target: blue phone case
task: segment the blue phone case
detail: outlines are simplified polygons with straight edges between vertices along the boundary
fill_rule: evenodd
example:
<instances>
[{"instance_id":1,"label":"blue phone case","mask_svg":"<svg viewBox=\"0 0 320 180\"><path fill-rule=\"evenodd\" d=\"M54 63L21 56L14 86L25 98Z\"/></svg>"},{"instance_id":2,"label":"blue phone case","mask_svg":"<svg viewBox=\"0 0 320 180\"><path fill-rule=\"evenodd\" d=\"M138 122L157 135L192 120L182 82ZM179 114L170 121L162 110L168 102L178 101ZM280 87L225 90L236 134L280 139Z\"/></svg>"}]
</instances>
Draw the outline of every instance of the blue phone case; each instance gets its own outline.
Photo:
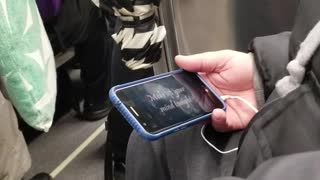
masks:
<instances>
[{"instance_id":1,"label":"blue phone case","mask_svg":"<svg viewBox=\"0 0 320 180\"><path fill-rule=\"evenodd\" d=\"M211 116L211 113L210 113L206 115L192 120L178 125L174 127L170 128L154 134L155 133L150 133L146 131L142 125L140 125L139 121L135 118L127 108L120 100L117 96L116 93L117 90L125 87L144 83L144 82L160 78L168 75L180 73L180 72L185 71L181 69L173 71L154 76L139 80L120 85L114 86L114 87L110 89L109 94L110 99L112 103L116 108L123 116L134 129L143 137L150 140L155 140L160 138L164 136L191 126ZM215 96L217 96L223 105L223 109L227 108L226 107L225 103L217 93L198 75L199 78Z\"/></svg>"}]
</instances>

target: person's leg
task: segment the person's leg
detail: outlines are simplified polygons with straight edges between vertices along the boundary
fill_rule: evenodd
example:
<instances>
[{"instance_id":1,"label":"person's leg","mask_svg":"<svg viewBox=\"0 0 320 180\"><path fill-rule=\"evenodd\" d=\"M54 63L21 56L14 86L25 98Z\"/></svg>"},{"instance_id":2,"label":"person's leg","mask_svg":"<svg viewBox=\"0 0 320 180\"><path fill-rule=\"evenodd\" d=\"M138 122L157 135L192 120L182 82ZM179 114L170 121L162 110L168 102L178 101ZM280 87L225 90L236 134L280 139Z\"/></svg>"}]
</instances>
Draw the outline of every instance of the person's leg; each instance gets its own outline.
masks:
<instances>
[{"instance_id":1,"label":"person's leg","mask_svg":"<svg viewBox=\"0 0 320 180\"><path fill-rule=\"evenodd\" d=\"M162 179L171 180L179 179L198 180L208 180L225 175L231 175L236 157L237 153L235 152L223 155L219 153L208 145L201 137L200 133L202 125L200 124L167 136L155 141L150 141L142 138L133 132L129 140L126 159L126 180L164 180ZM224 133L213 133L213 137L208 139L213 143L225 144L225 148L228 149L238 145L239 138L239 134L227 135L227 138L220 138L217 136L224 136Z\"/></svg>"},{"instance_id":2,"label":"person's leg","mask_svg":"<svg viewBox=\"0 0 320 180\"><path fill-rule=\"evenodd\" d=\"M126 153L129 137L132 131L131 127L119 112L114 108L113 107L108 118L108 142L110 153L112 153L112 160L115 165L115 171L120 170L122 173L124 170L124 166L126 157ZM127 68L123 62L122 63L119 47L115 45L112 54L110 69L111 85L112 86L125 83L136 80L151 76L154 74L152 68L134 71Z\"/></svg>"},{"instance_id":3,"label":"person's leg","mask_svg":"<svg viewBox=\"0 0 320 180\"><path fill-rule=\"evenodd\" d=\"M85 87L84 98L83 118L91 120L100 119L106 116L109 112L111 108L110 103L108 99L108 92L110 87L109 72L108 73L109 66L109 62L111 59L111 51L113 43L110 41L110 37L108 37L105 25L102 18L96 19L92 18L91 26L89 32L87 41L76 46L76 52L77 58L80 62L81 72L81 77Z\"/></svg>"},{"instance_id":4,"label":"person's leg","mask_svg":"<svg viewBox=\"0 0 320 180\"><path fill-rule=\"evenodd\" d=\"M125 158L128 140L130 135L132 131L131 127L122 116L116 109L112 109L109 115L108 120L108 126L109 130L108 133L109 143L110 141L112 145L113 159L114 161L118 163L125 163Z\"/></svg>"},{"instance_id":5,"label":"person's leg","mask_svg":"<svg viewBox=\"0 0 320 180\"><path fill-rule=\"evenodd\" d=\"M111 105L108 101L108 91L110 86L109 82L109 67L108 62L110 64L112 44L111 37L108 35L104 17L102 15L98 7L93 4L91 0L69 0L63 2L61 9L55 23L55 29L63 47L68 48L75 45L75 59L80 62L81 75L81 79L84 85L84 106L82 109L81 114L84 119L91 120L97 120L106 116L110 110Z\"/></svg>"},{"instance_id":6,"label":"person's leg","mask_svg":"<svg viewBox=\"0 0 320 180\"><path fill-rule=\"evenodd\" d=\"M166 160L164 141L162 140L152 142L141 138L136 132L132 132L128 145L126 163L126 180L173 180L170 175L167 159Z\"/></svg>"}]
</instances>

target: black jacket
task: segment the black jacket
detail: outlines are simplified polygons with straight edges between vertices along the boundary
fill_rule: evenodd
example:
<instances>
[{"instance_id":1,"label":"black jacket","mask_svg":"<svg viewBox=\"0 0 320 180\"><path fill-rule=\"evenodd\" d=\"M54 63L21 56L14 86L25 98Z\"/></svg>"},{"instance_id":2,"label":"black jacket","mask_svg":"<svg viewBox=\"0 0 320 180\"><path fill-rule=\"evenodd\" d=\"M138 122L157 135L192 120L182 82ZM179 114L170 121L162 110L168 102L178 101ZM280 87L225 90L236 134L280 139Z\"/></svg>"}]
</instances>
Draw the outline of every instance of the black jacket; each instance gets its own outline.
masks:
<instances>
[{"instance_id":1,"label":"black jacket","mask_svg":"<svg viewBox=\"0 0 320 180\"><path fill-rule=\"evenodd\" d=\"M263 180L286 179L294 180L303 179L316 179L320 177L319 165L320 159L320 89L318 81L320 77L320 52L319 48L307 67L307 72L301 86L283 98L279 97L275 89L276 82L288 74L286 68L289 61L294 58L299 48L300 43L304 40L308 33L320 19L320 0L301 0L299 10L293 31L271 36L255 38L252 43L250 50L255 54L256 65L263 82L266 103L260 111L255 115L247 129L229 134L220 134L211 130L206 131L212 142L221 142L227 150L237 145L239 146L239 152L223 155L219 154L205 143L200 135L200 126L193 127L166 137L158 141L152 142L141 139L134 132L129 142L127 154L127 180L171 180L211 180L216 178L220 180L235 179L259 179ZM227 176L234 176L229 178L222 178Z\"/></svg>"},{"instance_id":2,"label":"black jacket","mask_svg":"<svg viewBox=\"0 0 320 180\"><path fill-rule=\"evenodd\" d=\"M318 8L320 6L320 2L316 0L301 0L299 10L295 25L291 34L284 34L268 37L257 38L253 41L252 48L256 58L256 64L264 83L265 96L268 101L261 111L253 118L249 127L245 132L240 143L240 148L234 170L233 175L244 177L248 176L258 165L267 160L275 157L297 153L320 150L320 91L319 87L320 69L320 52L318 50L307 67L307 72L301 86L297 89L283 98L279 98L275 90L275 83L284 76L287 72L285 68L289 60L294 59L300 44L306 37L309 32L320 19L320 12Z\"/></svg>"}]
</instances>

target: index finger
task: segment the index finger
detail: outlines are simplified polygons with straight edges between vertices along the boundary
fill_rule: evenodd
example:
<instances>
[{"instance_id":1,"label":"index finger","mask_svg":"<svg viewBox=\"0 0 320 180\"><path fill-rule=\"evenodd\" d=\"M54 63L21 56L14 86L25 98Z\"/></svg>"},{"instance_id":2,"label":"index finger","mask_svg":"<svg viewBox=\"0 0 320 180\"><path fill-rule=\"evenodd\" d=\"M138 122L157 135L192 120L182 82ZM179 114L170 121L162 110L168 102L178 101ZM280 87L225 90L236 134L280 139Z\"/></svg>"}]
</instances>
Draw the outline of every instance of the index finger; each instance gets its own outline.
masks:
<instances>
[{"instance_id":1,"label":"index finger","mask_svg":"<svg viewBox=\"0 0 320 180\"><path fill-rule=\"evenodd\" d=\"M186 56L179 55L175 57L176 64L181 68L191 72L215 72L219 71L222 67L224 63L227 58L228 50L222 50L224 51L209 52L197 54Z\"/></svg>"}]
</instances>

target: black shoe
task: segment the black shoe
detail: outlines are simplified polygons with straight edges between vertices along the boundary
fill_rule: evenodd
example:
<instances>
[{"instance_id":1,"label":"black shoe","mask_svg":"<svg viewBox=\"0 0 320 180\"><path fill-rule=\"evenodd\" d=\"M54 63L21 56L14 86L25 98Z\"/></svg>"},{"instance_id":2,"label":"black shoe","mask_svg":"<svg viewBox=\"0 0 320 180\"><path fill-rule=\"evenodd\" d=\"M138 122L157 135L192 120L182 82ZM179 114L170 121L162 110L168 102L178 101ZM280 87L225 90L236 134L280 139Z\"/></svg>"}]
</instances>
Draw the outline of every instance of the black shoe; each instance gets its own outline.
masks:
<instances>
[{"instance_id":1,"label":"black shoe","mask_svg":"<svg viewBox=\"0 0 320 180\"><path fill-rule=\"evenodd\" d=\"M81 115L82 119L92 121L100 120L108 115L112 108L112 105L110 101L106 101L100 104L86 104L85 102Z\"/></svg>"},{"instance_id":2,"label":"black shoe","mask_svg":"<svg viewBox=\"0 0 320 180\"><path fill-rule=\"evenodd\" d=\"M49 174L45 173L40 173L36 175L29 180L53 180L53 179Z\"/></svg>"}]
</instances>

